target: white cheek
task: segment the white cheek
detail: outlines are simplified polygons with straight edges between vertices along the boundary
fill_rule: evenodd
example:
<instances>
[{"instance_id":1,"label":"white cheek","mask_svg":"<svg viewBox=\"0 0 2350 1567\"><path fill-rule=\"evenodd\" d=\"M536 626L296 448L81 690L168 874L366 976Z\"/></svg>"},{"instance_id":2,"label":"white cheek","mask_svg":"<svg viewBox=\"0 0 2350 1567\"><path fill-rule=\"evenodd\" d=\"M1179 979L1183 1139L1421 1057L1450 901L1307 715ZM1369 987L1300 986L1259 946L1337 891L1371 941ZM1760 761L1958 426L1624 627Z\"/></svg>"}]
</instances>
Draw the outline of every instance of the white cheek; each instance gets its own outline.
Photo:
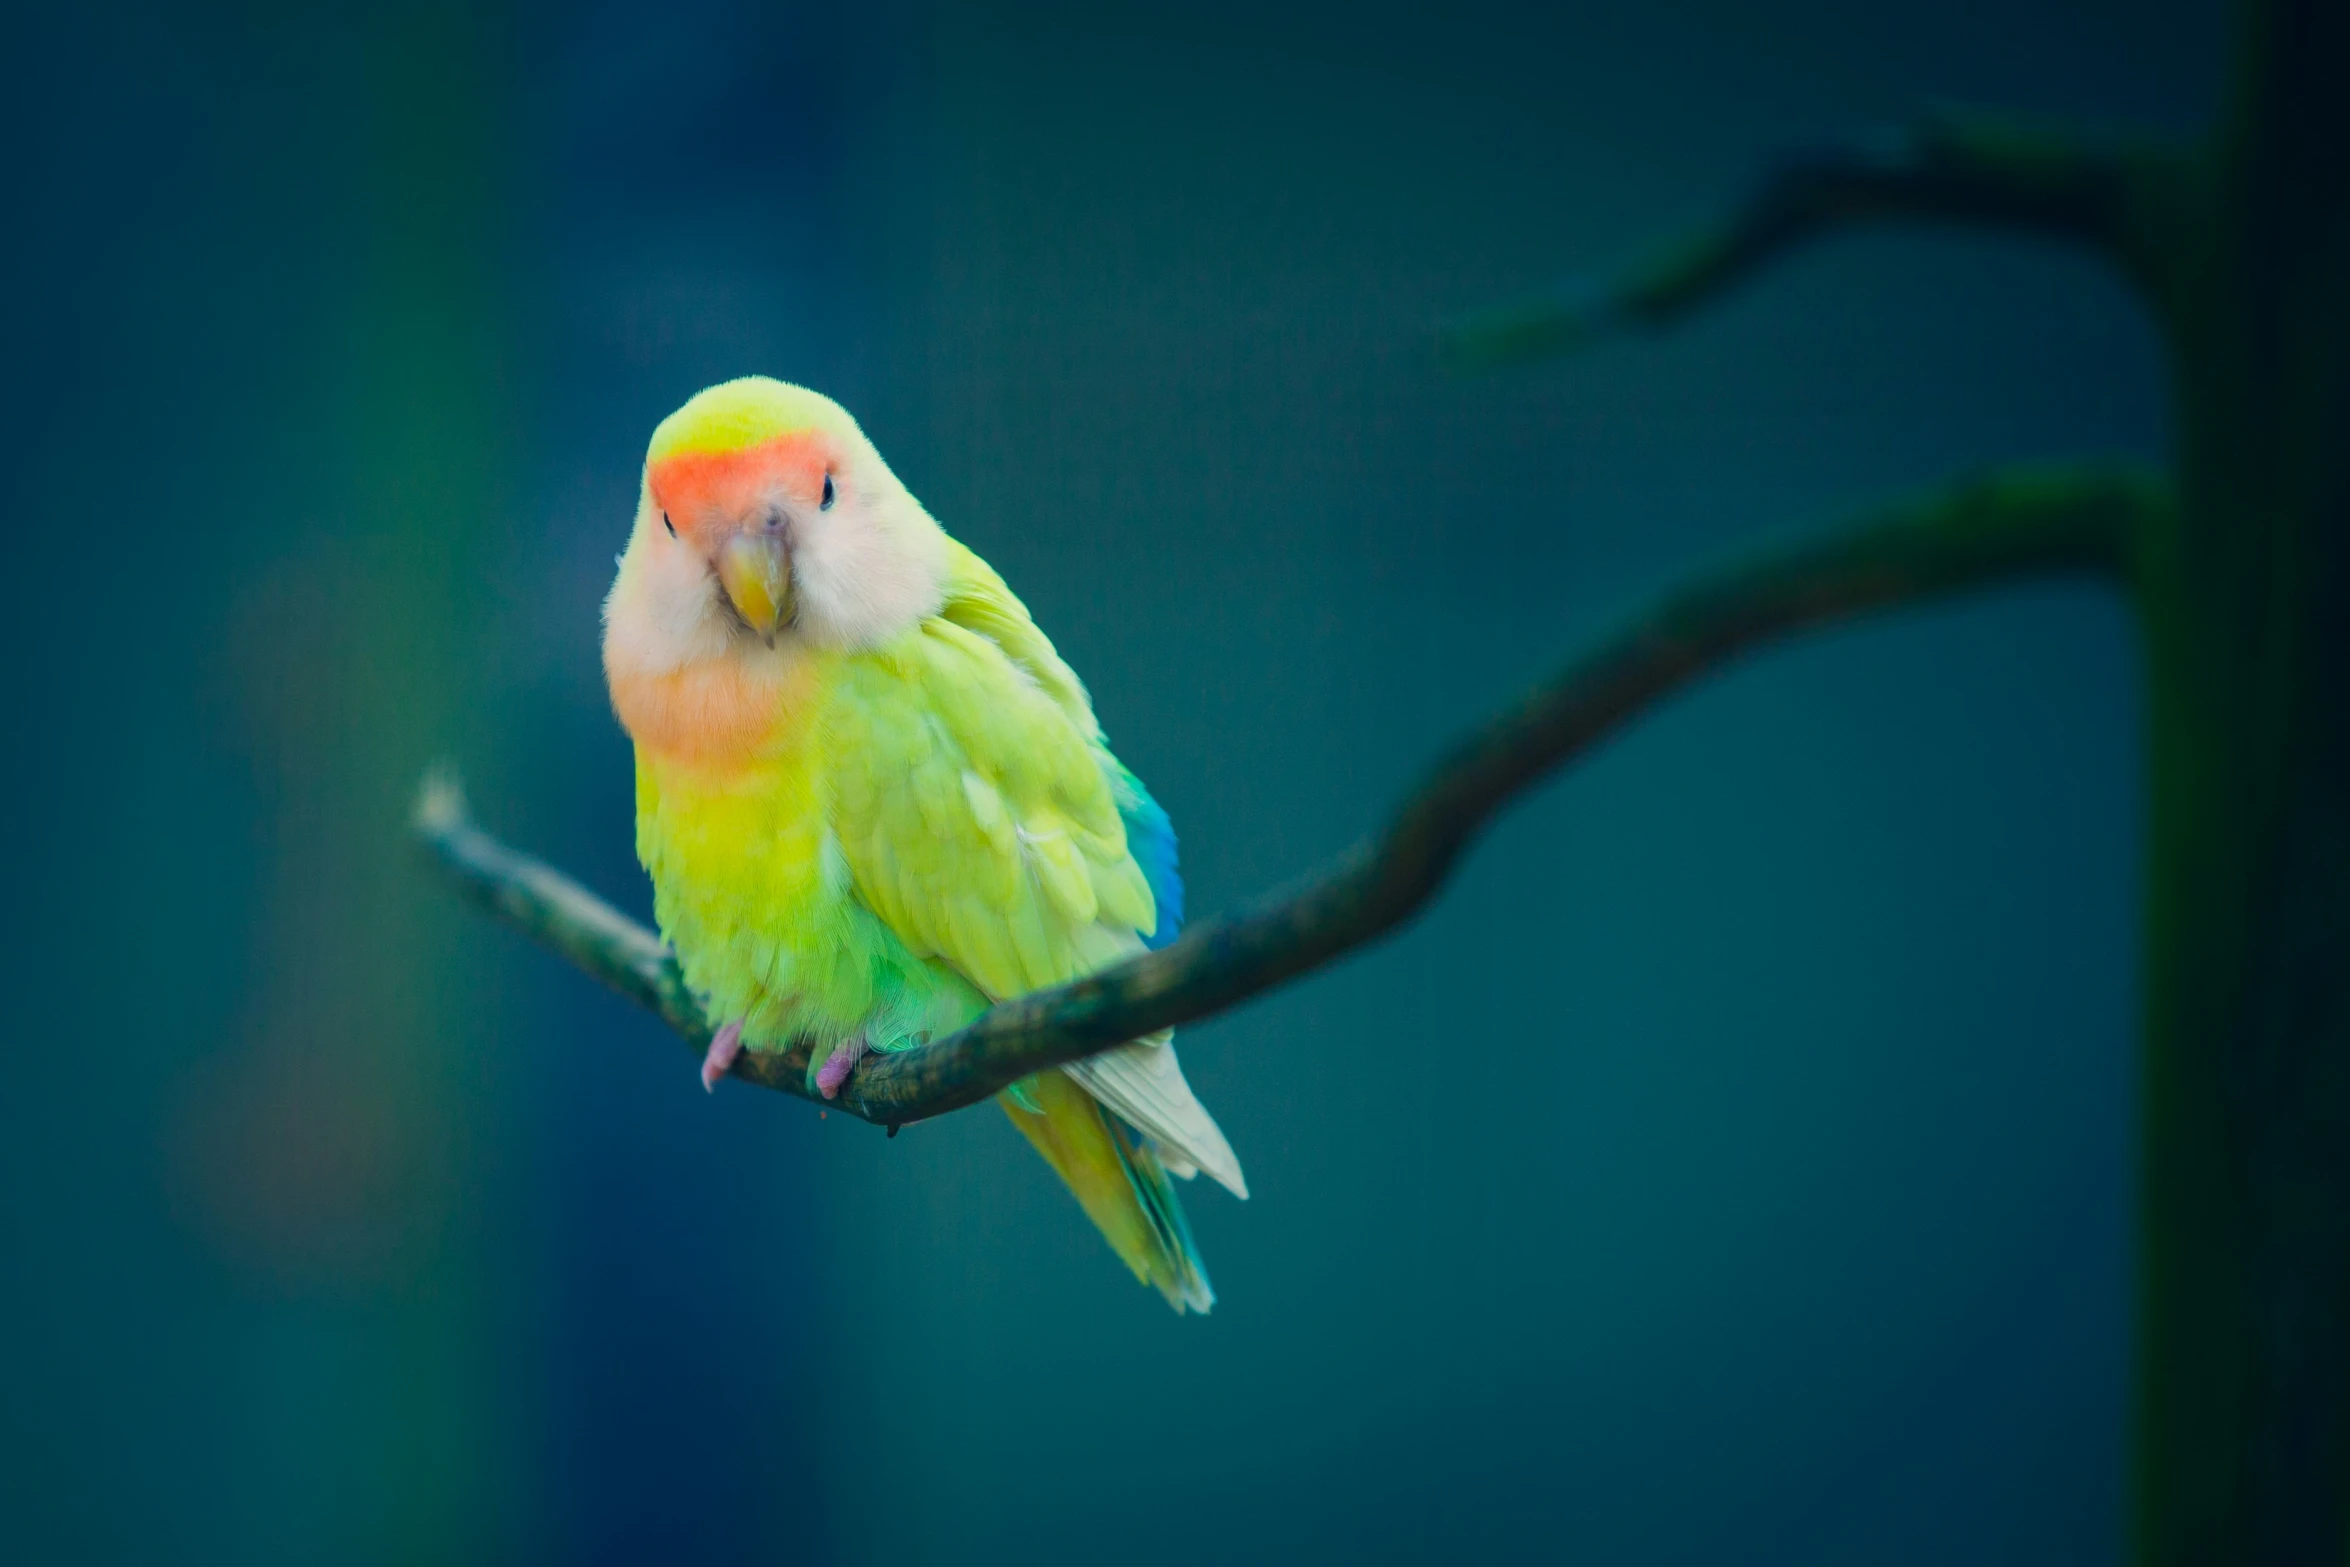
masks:
<instances>
[{"instance_id":1,"label":"white cheek","mask_svg":"<svg viewBox=\"0 0 2350 1567\"><path fill-rule=\"evenodd\" d=\"M605 658L608 670L645 675L663 674L698 661L718 657L727 652L731 627L716 602L711 572L695 551L670 537L656 522L648 529L641 519L605 604Z\"/></svg>"},{"instance_id":2,"label":"white cheek","mask_svg":"<svg viewBox=\"0 0 2350 1567\"><path fill-rule=\"evenodd\" d=\"M843 507L797 520L793 564L800 630L814 643L841 648L870 648L919 623L943 603L946 554L942 535L910 499L893 497L872 508Z\"/></svg>"}]
</instances>

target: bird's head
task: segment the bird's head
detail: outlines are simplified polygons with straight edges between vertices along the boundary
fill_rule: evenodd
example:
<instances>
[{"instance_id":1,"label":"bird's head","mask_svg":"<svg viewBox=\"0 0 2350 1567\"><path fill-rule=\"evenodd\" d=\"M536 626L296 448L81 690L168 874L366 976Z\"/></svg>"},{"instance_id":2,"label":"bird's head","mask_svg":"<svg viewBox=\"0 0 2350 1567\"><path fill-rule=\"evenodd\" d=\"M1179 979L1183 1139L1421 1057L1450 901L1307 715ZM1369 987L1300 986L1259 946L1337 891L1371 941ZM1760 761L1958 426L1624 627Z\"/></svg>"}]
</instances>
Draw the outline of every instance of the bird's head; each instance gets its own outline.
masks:
<instances>
[{"instance_id":1,"label":"bird's head","mask_svg":"<svg viewBox=\"0 0 2350 1567\"><path fill-rule=\"evenodd\" d=\"M842 408L818 393L763 377L746 377L701 391L658 426L650 443L634 526L606 607L606 661L613 674L658 675L708 661L739 660L806 647L851 648L877 645L938 609L947 566L945 538Z\"/></svg>"}]
</instances>

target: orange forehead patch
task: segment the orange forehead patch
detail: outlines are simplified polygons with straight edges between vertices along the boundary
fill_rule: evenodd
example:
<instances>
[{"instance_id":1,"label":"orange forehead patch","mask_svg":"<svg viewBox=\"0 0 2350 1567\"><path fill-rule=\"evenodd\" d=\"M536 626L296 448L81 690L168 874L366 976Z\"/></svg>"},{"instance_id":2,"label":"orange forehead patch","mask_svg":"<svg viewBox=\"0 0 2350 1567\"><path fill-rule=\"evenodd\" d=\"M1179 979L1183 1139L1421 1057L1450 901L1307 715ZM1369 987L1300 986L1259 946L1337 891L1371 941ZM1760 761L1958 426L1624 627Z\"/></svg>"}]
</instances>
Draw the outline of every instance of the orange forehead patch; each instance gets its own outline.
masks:
<instances>
[{"instance_id":1,"label":"orange forehead patch","mask_svg":"<svg viewBox=\"0 0 2350 1567\"><path fill-rule=\"evenodd\" d=\"M778 491L812 505L821 497L825 476L837 467L832 442L820 431L797 431L737 450L679 452L656 460L648 467L648 483L655 503L680 528L740 517L767 504Z\"/></svg>"}]
</instances>

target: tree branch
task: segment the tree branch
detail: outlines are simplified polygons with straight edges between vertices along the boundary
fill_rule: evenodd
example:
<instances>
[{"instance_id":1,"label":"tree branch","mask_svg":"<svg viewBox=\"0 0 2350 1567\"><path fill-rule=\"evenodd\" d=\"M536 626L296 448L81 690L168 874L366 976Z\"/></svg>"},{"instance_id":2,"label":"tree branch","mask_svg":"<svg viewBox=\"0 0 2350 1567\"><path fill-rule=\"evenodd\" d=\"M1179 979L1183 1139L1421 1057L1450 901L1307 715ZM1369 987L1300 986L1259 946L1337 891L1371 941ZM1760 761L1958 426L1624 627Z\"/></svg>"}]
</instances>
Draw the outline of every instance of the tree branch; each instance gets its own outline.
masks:
<instances>
[{"instance_id":1,"label":"tree branch","mask_svg":"<svg viewBox=\"0 0 2350 1567\"><path fill-rule=\"evenodd\" d=\"M1498 364L1559 355L1615 333L1663 327L1736 286L1798 246L1842 228L1888 220L1927 220L2011 230L2091 247L2160 301L2177 251L2157 240L2187 192L2179 154L2147 142L2101 148L1995 120L1929 121L1877 141L1790 160L1767 176L1742 206L1713 228L1700 231L1613 280L1573 279L1543 295L1470 318L1443 334L1446 352L1466 364Z\"/></svg>"},{"instance_id":2,"label":"tree branch","mask_svg":"<svg viewBox=\"0 0 2350 1567\"><path fill-rule=\"evenodd\" d=\"M1178 941L1067 986L1002 1003L956 1034L924 1046L861 1060L834 1105L890 1127L978 1103L1028 1074L1231 1007L1394 930L1437 892L1468 842L1517 794L1683 685L1756 645L1893 606L1916 603L2016 579L2077 573L2127 577L2141 534L2172 503L2164 480L2132 469L2075 469L1994 475L1876 518L1826 540L1754 559L1666 597L1475 732L1409 796L1385 830L1294 885L1190 928ZM475 901L657 1014L699 1051L711 1031L661 941L556 872L497 843L472 825L453 783L434 777L420 793L415 829L436 860ZM742 1054L734 1075L806 1097L807 1047Z\"/></svg>"}]
</instances>

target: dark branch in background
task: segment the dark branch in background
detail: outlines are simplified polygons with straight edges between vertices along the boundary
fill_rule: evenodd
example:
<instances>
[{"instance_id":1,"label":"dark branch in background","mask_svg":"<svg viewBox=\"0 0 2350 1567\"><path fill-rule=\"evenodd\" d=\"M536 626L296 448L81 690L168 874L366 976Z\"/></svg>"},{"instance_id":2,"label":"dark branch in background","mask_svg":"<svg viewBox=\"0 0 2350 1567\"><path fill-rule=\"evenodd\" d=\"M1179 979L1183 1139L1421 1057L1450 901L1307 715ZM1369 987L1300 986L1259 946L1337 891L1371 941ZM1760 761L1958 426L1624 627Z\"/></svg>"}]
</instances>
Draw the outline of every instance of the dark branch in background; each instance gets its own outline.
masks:
<instances>
[{"instance_id":1,"label":"dark branch in background","mask_svg":"<svg viewBox=\"0 0 2350 1567\"><path fill-rule=\"evenodd\" d=\"M2068 574L2128 575L2137 539L2171 502L2163 481L2134 470L2073 469L1990 476L1815 543L1756 558L1668 596L1469 736L1405 801L1384 831L1296 884L1190 928L1176 943L1058 989L1008 1001L942 1041L861 1061L833 1104L868 1121L893 1126L976 1104L1023 1077L1161 1029L1215 1014L1392 931L1438 891L1465 846L1511 798L1696 677L1770 640L1869 613L2018 579ZM711 1030L660 940L556 872L499 844L471 825L454 784L428 779L417 809L417 832L442 866L483 906L655 1012L699 1052ZM807 1047L741 1056L734 1075L806 1097Z\"/></svg>"},{"instance_id":2,"label":"dark branch in background","mask_svg":"<svg viewBox=\"0 0 2350 1567\"><path fill-rule=\"evenodd\" d=\"M1469 318L1444 334L1448 354L1468 364L1500 364L1561 354L1615 333L1660 328L1751 277L1797 246L1842 228L1887 221L1926 220L2003 229L2088 246L2157 298L2170 287L2162 272L2177 252L2159 236L2186 188L2177 155L2146 143L2102 148L1999 121L1931 121L1872 142L1788 160L1722 222L1662 252L1618 278L1570 280L1546 294Z\"/></svg>"}]
</instances>

